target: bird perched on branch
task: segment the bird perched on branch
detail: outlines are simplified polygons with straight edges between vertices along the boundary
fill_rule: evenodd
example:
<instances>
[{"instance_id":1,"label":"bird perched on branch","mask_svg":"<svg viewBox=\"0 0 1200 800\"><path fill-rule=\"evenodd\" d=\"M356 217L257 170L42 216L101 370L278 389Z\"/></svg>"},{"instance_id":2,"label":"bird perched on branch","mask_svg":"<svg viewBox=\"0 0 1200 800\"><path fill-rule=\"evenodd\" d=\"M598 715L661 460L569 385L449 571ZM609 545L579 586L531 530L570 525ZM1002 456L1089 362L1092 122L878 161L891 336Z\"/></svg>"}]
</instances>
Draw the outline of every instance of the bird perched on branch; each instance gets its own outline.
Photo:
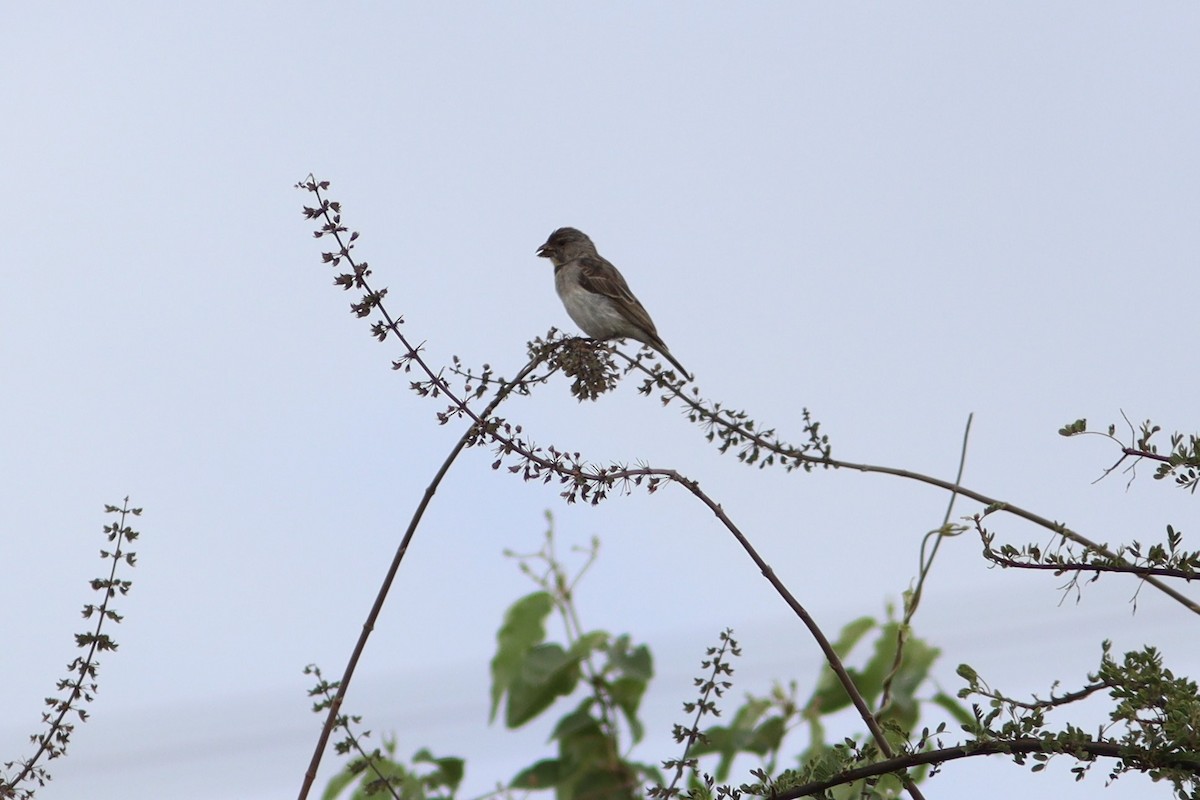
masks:
<instances>
[{"instance_id":1,"label":"bird perched on branch","mask_svg":"<svg viewBox=\"0 0 1200 800\"><path fill-rule=\"evenodd\" d=\"M649 314L633 294L618 269L598 254L594 244L588 236L575 228L563 227L554 231L545 243L538 248L536 255L550 259L554 266L556 290L571 318L589 337L599 340L627 337L648 345L659 352L681 372L686 380L691 379L686 369L676 360L658 334Z\"/></svg>"}]
</instances>

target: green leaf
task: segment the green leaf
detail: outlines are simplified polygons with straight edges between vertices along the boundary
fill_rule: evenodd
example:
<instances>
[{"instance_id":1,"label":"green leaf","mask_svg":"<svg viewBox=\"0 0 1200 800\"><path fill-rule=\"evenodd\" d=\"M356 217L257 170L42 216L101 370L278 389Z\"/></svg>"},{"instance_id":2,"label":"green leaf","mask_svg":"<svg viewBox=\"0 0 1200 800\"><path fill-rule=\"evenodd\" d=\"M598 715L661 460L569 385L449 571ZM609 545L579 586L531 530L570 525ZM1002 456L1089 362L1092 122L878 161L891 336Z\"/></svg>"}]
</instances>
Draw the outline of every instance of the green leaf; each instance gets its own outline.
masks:
<instances>
[{"instance_id":1,"label":"green leaf","mask_svg":"<svg viewBox=\"0 0 1200 800\"><path fill-rule=\"evenodd\" d=\"M628 677L622 677L608 685L608 692L625 717L630 727L633 743L639 742L644 734L644 728L637 715L641 699L647 687L646 681Z\"/></svg>"},{"instance_id":2,"label":"green leaf","mask_svg":"<svg viewBox=\"0 0 1200 800\"><path fill-rule=\"evenodd\" d=\"M622 676L637 679L647 683L653 676L653 665L650 651L644 644L630 650L630 639L628 635L622 635L615 641L610 649L608 663L610 668L619 672Z\"/></svg>"},{"instance_id":3,"label":"green leaf","mask_svg":"<svg viewBox=\"0 0 1200 800\"><path fill-rule=\"evenodd\" d=\"M809 716L833 713L850 705L851 701L834 672L826 665L822 670L812 696L805 705ZM869 632L879 625L875 618L863 616L844 626L833 646L840 658L845 659L857 643ZM848 670L853 678L855 674L853 670Z\"/></svg>"},{"instance_id":4,"label":"green leaf","mask_svg":"<svg viewBox=\"0 0 1200 800\"><path fill-rule=\"evenodd\" d=\"M322 800L333 800L359 776L352 772L346 767L343 770L331 778L322 795Z\"/></svg>"},{"instance_id":5,"label":"green leaf","mask_svg":"<svg viewBox=\"0 0 1200 800\"><path fill-rule=\"evenodd\" d=\"M511 788L538 790L551 788L557 785L561 779L561 762L557 759L545 759L519 772L510 783Z\"/></svg>"},{"instance_id":6,"label":"green leaf","mask_svg":"<svg viewBox=\"0 0 1200 800\"><path fill-rule=\"evenodd\" d=\"M545 638L544 621L553 608L553 600L550 594L543 592L535 592L520 599L511 606L506 613L504 622L497 636L497 651L491 663L492 676L490 721L494 721L501 700L519 674L528 651Z\"/></svg>"},{"instance_id":7,"label":"green leaf","mask_svg":"<svg viewBox=\"0 0 1200 800\"><path fill-rule=\"evenodd\" d=\"M756 754L763 755L778 750L786 731L784 719L779 716L772 716L761 723L754 731L752 736L748 742L745 749Z\"/></svg>"},{"instance_id":8,"label":"green leaf","mask_svg":"<svg viewBox=\"0 0 1200 800\"><path fill-rule=\"evenodd\" d=\"M537 686L555 681L565 667L578 664L579 659L566 652L561 645L552 642L535 645L525 655L517 678L530 685Z\"/></svg>"},{"instance_id":9,"label":"green leaf","mask_svg":"<svg viewBox=\"0 0 1200 800\"><path fill-rule=\"evenodd\" d=\"M584 660L594 652L604 647L609 639L609 633L602 631L594 631L582 635L571 647L570 652L571 657L579 661Z\"/></svg>"},{"instance_id":10,"label":"green leaf","mask_svg":"<svg viewBox=\"0 0 1200 800\"><path fill-rule=\"evenodd\" d=\"M919 718L919 701L916 695L918 688L927 678L932 665L940 654L940 650L929 645L924 640L911 636L906 642L902 654L902 661L891 683L891 703L887 716L896 720L904 731L911 731L916 725Z\"/></svg>"},{"instance_id":11,"label":"green leaf","mask_svg":"<svg viewBox=\"0 0 1200 800\"><path fill-rule=\"evenodd\" d=\"M852 621L843 627L838 637L832 644L834 649L838 656L844 659L863 636L879 624L873 617L865 616Z\"/></svg>"},{"instance_id":12,"label":"green leaf","mask_svg":"<svg viewBox=\"0 0 1200 800\"><path fill-rule=\"evenodd\" d=\"M1087 431L1087 423L1086 419L1078 419L1073 422L1063 426L1058 432L1060 436L1073 436Z\"/></svg>"},{"instance_id":13,"label":"green leaf","mask_svg":"<svg viewBox=\"0 0 1200 800\"><path fill-rule=\"evenodd\" d=\"M754 698L750 697L735 714L731 727L736 731L746 734L750 732L764 713L771 707L770 701L764 698Z\"/></svg>"},{"instance_id":14,"label":"green leaf","mask_svg":"<svg viewBox=\"0 0 1200 800\"><path fill-rule=\"evenodd\" d=\"M714 726L703 731L706 740L697 740L689 752L689 757L696 757L713 753L731 752L735 746L734 741L734 733L730 728L723 726Z\"/></svg>"},{"instance_id":15,"label":"green leaf","mask_svg":"<svg viewBox=\"0 0 1200 800\"><path fill-rule=\"evenodd\" d=\"M879 638L876 640L874 653L862 671L855 676L855 683L869 705L873 705L881 693L883 680L892 668L895 658L897 643L897 635L900 628L899 623L889 622L881 626Z\"/></svg>"},{"instance_id":16,"label":"green leaf","mask_svg":"<svg viewBox=\"0 0 1200 800\"><path fill-rule=\"evenodd\" d=\"M749 698L736 714L730 727L716 726L703 731L708 740L706 744L700 741L692 750L690 755L697 756L710 753L720 753L721 757L714 774L717 782L723 782L728 778L734 758L741 752L752 752L759 755L765 753L766 749L755 749L760 746L756 739L755 725L771 704L769 700L757 698Z\"/></svg>"},{"instance_id":17,"label":"green leaf","mask_svg":"<svg viewBox=\"0 0 1200 800\"><path fill-rule=\"evenodd\" d=\"M558 800L565 800L577 796L590 798L604 798L606 794L597 791L597 783L603 775L614 769L629 778L628 769L617 760L613 741L604 734L599 722L581 710L577 710L561 720L555 734L558 739L561 770L560 779L556 787ZM628 780L624 784L628 790Z\"/></svg>"},{"instance_id":18,"label":"green leaf","mask_svg":"<svg viewBox=\"0 0 1200 800\"><path fill-rule=\"evenodd\" d=\"M570 780L568 786L560 788L559 796L561 800L628 800L634 796L630 784L632 776L622 763L608 764L598 761L588 769L582 770Z\"/></svg>"},{"instance_id":19,"label":"green leaf","mask_svg":"<svg viewBox=\"0 0 1200 800\"><path fill-rule=\"evenodd\" d=\"M421 778L427 788L447 787L451 793L456 791L464 775L465 769L464 759L456 757L447 757L435 758L428 749L423 748L413 755L412 763L427 763L436 767L435 771Z\"/></svg>"},{"instance_id":20,"label":"green leaf","mask_svg":"<svg viewBox=\"0 0 1200 800\"><path fill-rule=\"evenodd\" d=\"M507 695L505 725L510 728L519 727L549 707L557 697L570 694L576 686L580 673L578 660L571 657L556 643L540 644L528 651L517 675L510 683Z\"/></svg>"},{"instance_id":21,"label":"green leaf","mask_svg":"<svg viewBox=\"0 0 1200 800\"><path fill-rule=\"evenodd\" d=\"M568 738L583 730L599 730L598 722L590 715L590 709L595 703L595 697L588 697L573 711L561 718L555 727L550 737L551 740Z\"/></svg>"}]
</instances>

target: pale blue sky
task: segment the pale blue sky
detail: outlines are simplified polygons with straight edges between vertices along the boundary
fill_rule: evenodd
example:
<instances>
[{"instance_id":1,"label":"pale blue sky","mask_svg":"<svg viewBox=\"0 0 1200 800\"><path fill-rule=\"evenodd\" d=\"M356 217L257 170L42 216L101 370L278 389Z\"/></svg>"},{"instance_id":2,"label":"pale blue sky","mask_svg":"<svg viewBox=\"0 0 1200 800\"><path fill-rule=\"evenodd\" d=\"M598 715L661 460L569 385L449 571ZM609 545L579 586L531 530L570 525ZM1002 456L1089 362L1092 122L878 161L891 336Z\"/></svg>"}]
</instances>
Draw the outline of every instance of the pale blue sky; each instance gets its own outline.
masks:
<instances>
[{"instance_id":1,"label":"pale blue sky","mask_svg":"<svg viewBox=\"0 0 1200 800\"><path fill-rule=\"evenodd\" d=\"M1126 413L1186 429L1197 421L1193 308L1200 291L1200 7L1193 3L542 4L160 4L13 6L0 37L4 219L0 501L7 510L3 550L0 757L18 758L66 661L98 559L102 505L130 494L147 512L118 652L104 659L98 699L42 798L285 798L295 795L320 721L308 712L306 662L338 675L411 509L461 429L433 422L442 404L414 397L332 282L298 209L310 199L290 187L310 171L329 181L392 303L435 364L456 355L512 373L525 360L524 342L554 325L574 331L534 250L556 226L579 226L619 266L702 391L800 440L800 408L811 408L841 457L952 476L966 414L977 413L965 483L1112 542L1159 539L1167 521L1192 534L1196 500L1150 479L1093 481L1115 453L1099 440L1062 440L1056 428L1081 415L1103 424ZM468 758L468 797L545 752L545 726L515 735L487 725L487 664L502 611L529 588L500 550L535 548L551 508L564 544L601 535L605 550L578 598L586 625L630 632L653 647L659 674L647 700L646 762L676 755L668 736L704 649L729 625L744 645L736 696L790 676L809 686L819 665L816 647L710 515L678 489L614 499L598 508L562 505L556 491L491 471L487 453L466 453L437 496L369 648L348 706L375 731L398 731L402 754L422 746ZM540 443L687 471L719 500L828 631L897 599L914 573L920 538L944 513L941 493L888 477L753 471L715 453L693 425L626 386L595 403L577 404L559 381L506 410ZM1132 582L1109 578L1062 605L1054 577L987 570L967 536L945 548L916 628L945 651L936 674L949 691L962 661L1014 693L1080 683L1108 636L1120 650L1155 642L1178 673L1200 672L1195 618L1145 590L1131 617ZM1134 776L1104 790L1102 771L1076 786L1064 761L1040 777L997 759L955 763L929 784L928 797L1140 797L1168 792ZM1043 531L996 519L1006 541L1047 540Z\"/></svg>"}]
</instances>

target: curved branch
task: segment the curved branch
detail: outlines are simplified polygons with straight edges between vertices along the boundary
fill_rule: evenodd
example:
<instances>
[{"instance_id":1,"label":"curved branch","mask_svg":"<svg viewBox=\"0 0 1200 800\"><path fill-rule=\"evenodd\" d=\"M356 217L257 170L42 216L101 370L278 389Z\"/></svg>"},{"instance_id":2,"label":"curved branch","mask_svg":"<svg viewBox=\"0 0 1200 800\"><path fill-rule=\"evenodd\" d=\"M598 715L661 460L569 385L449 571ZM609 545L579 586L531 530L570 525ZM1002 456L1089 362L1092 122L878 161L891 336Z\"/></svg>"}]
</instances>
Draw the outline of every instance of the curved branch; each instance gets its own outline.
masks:
<instances>
[{"instance_id":1,"label":"curved branch","mask_svg":"<svg viewBox=\"0 0 1200 800\"><path fill-rule=\"evenodd\" d=\"M329 261L344 259L354 268L354 275L339 284L351 283L365 292L366 300L352 307L360 317L377 309L387 324L381 328L395 335L408 355L429 378L438 391L448 397L455 409L473 422L441 467L416 510L366 622L329 712L299 795L300 800L306 798L343 701L349 681L416 527L438 484L462 449L482 435L499 443L502 453L516 453L537 468L558 476L575 487L597 485L605 488L615 481L649 479L648 489L653 492L661 480L677 482L708 506L738 541L770 583L804 623L817 642L834 672L868 727L881 752L891 757L894 751L831 644L812 618L774 573L719 505L699 489L697 482L687 478L675 470L650 468L585 470L581 467L568 468L557 461L558 451L551 450L552 459L543 458L522 442L501 432L499 421L491 419L493 409L537 363L532 360L516 379L505 386L482 414L476 414L419 355L419 348L414 348L399 330L398 323L382 305L384 291L373 291L366 282L367 268L354 263L341 234L344 230L334 207L320 196L320 185L310 178L310 183L300 185L316 194L321 203L320 209L305 209L309 218L323 217L327 223L317 235L332 235L340 247L340 254L326 256ZM905 787L915 800L924 800L914 783L906 777ZM509 469L520 471L519 465Z\"/></svg>"},{"instance_id":2,"label":"curved branch","mask_svg":"<svg viewBox=\"0 0 1200 800\"><path fill-rule=\"evenodd\" d=\"M425 511L450 467L468 443L478 432L473 425L464 432L427 487L418 506L414 511L404 535L394 555L388 571L381 585L337 688L336 694L330 703L328 713L305 775L299 795L299 800L305 800L315 779L320 762L331 734L336 725L345 696L357 665L380 613L384 602L412 539ZM485 418L504 400L526 375L536 367L540 360L534 358L515 377L500 389L484 411Z\"/></svg>"},{"instance_id":3,"label":"curved branch","mask_svg":"<svg viewBox=\"0 0 1200 800\"><path fill-rule=\"evenodd\" d=\"M1115 561L1119 560L1117 555L1108 549L1062 524L1039 515L1014 504L1004 502L959 484L909 470L840 460L827 456L813 456L803 450L775 440L767 435L757 433L746 426L723 418L719 413L711 410L698 400L684 394L682 382L671 382L647 368L637 360L621 353L629 363L652 377L699 416L713 424L731 432L762 449L799 463L893 476L924 483L979 502L990 510L1003 511L1033 523ZM1200 614L1200 604L1152 575L1146 575L1144 581L1173 599L1194 613ZM1144 455L1138 450L1135 455Z\"/></svg>"}]
</instances>

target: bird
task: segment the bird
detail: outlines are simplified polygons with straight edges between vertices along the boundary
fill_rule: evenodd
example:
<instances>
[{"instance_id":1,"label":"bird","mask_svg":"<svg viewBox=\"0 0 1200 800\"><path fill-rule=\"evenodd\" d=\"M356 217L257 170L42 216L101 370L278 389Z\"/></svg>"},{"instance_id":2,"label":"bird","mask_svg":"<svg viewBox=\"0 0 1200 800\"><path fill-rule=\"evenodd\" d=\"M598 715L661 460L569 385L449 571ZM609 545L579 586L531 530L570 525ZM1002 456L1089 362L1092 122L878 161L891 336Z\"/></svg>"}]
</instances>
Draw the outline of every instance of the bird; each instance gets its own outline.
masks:
<instances>
[{"instance_id":1,"label":"bird","mask_svg":"<svg viewBox=\"0 0 1200 800\"><path fill-rule=\"evenodd\" d=\"M535 251L538 256L550 259L554 267L556 290L570 317L589 337L599 340L626 337L639 341L656 350L682 372L685 380L691 380L689 373L673 355L660 337L648 313L631 291L622 275L614 265L599 255L593 242L586 234L572 227L560 227Z\"/></svg>"}]
</instances>

